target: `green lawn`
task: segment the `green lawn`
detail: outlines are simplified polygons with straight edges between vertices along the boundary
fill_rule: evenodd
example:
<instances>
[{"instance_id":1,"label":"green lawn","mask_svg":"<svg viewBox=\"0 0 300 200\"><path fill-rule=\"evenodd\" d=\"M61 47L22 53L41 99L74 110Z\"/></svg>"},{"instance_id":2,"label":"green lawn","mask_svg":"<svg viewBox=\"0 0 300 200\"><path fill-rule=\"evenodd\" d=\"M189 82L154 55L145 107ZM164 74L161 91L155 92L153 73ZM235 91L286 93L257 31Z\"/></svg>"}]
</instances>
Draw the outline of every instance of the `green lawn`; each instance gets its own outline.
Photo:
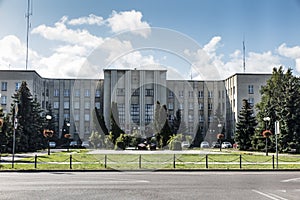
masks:
<instances>
[{"instance_id":1,"label":"green lawn","mask_svg":"<svg viewBox=\"0 0 300 200\"><path fill-rule=\"evenodd\" d=\"M119 170L136 170L143 169L147 170L168 169L199 169L203 170L208 169L270 169L276 168L276 160L271 155L267 156L263 155L252 155L251 153L234 151L223 154L210 154L206 155L192 154L179 154L177 151L176 154L127 154L123 152L119 154L88 154L88 150L73 150L56 153L52 153L49 155L38 156L35 164L35 156L27 157L16 161L13 169L18 170L98 170L114 169ZM278 169L300 169L300 156L280 155ZM10 162L2 162L0 165L0 170L11 170L12 166ZM1 155L3 157L9 155Z\"/></svg>"}]
</instances>

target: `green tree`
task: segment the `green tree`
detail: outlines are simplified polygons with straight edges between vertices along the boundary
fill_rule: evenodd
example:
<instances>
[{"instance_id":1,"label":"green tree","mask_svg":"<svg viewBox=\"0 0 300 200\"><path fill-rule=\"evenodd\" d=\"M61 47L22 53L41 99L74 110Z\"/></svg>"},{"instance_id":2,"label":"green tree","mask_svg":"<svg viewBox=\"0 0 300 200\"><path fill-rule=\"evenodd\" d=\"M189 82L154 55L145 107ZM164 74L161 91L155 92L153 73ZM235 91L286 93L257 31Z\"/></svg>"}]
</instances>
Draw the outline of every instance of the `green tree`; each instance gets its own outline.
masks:
<instances>
[{"instance_id":1,"label":"green tree","mask_svg":"<svg viewBox=\"0 0 300 200\"><path fill-rule=\"evenodd\" d=\"M183 135L181 134L176 134L178 135L174 135L170 136L169 140L167 142L169 146L169 149L172 150L182 150L181 144Z\"/></svg>"},{"instance_id":2,"label":"green tree","mask_svg":"<svg viewBox=\"0 0 300 200\"><path fill-rule=\"evenodd\" d=\"M89 141L90 141L94 149L95 147L95 149L99 146L97 145L103 146L101 145L102 139L101 134L98 134L100 133L96 131L92 131L90 138L89 136Z\"/></svg>"},{"instance_id":3,"label":"green tree","mask_svg":"<svg viewBox=\"0 0 300 200\"><path fill-rule=\"evenodd\" d=\"M251 146L251 141L253 136L255 132L255 128L257 124L254 114L253 109L250 105L246 99L243 99L243 105L238 117L238 121L236 125L235 140L235 142L239 144L239 149L242 150L248 150Z\"/></svg>"},{"instance_id":4,"label":"green tree","mask_svg":"<svg viewBox=\"0 0 300 200\"><path fill-rule=\"evenodd\" d=\"M262 87L261 91L262 99L260 103L256 105L259 111L257 117L259 124L254 138L252 143L254 148L258 150L265 148L265 138L262 137L262 132L268 127L274 133L274 127L275 121L280 121L280 134L278 137L278 143L279 151L284 152L288 152L292 149L300 149L300 120L300 83L298 77L293 76L291 69L288 69L285 73L282 67L278 67L280 69L274 68L271 78L268 80L266 85ZM275 148L275 134L270 136L268 144L271 150ZM267 123L264 119L265 117L269 117L270 121Z\"/></svg>"},{"instance_id":5,"label":"green tree","mask_svg":"<svg viewBox=\"0 0 300 200\"><path fill-rule=\"evenodd\" d=\"M37 101L32 99L31 93L25 81L23 81L18 91L12 96L13 100L11 107L12 119L17 118L18 124L16 131L16 153L21 151L23 152L34 151L41 147L39 146L43 140L43 136L42 132L45 120L41 115L42 109L41 111L40 105ZM12 138L12 132L10 132ZM13 126L13 124L10 125Z\"/></svg>"}]
</instances>

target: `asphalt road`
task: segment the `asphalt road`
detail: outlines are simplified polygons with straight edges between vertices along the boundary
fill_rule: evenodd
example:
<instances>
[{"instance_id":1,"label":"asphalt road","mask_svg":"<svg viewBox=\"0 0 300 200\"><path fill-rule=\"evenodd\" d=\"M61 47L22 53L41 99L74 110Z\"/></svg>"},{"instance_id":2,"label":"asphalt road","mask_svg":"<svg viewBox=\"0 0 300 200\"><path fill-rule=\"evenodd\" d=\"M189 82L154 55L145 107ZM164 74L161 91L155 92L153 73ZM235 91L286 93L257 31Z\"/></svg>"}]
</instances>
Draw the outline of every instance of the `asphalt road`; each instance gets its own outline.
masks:
<instances>
[{"instance_id":1,"label":"asphalt road","mask_svg":"<svg viewBox=\"0 0 300 200\"><path fill-rule=\"evenodd\" d=\"M226 200L295 200L300 198L300 172L212 172L209 171L205 172L50 172L30 173L4 172L0 173L0 199L22 199L26 200L45 199L57 200L72 199L123 200L141 200L145 199L166 200L194 200L192 199Z\"/></svg>"}]
</instances>

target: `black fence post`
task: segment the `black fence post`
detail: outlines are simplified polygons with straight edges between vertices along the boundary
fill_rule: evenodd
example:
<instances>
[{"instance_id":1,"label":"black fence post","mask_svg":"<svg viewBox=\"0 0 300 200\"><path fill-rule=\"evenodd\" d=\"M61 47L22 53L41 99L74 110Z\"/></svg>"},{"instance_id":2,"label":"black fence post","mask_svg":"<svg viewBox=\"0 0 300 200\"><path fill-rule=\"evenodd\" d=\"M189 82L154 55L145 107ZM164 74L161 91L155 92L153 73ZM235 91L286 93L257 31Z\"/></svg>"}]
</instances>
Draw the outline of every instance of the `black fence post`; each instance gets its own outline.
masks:
<instances>
[{"instance_id":1,"label":"black fence post","mask_svg":"<svg viewBox=\"0 0 300 200\"><path fill-rule=\"evenodd\" d=\"M72 155L70 155L70 169L72 169Z\"/></svg>"},{"instance_id":2,"label":"black fence post","mask_svg":"<svg viewBox=\"0 0 300 200\"><path fill-rule=\"evenodd\" d=\"M272 161L273 169L275 169L275 159L273 154L272 156Z\"/></svg>"},{"instance_id":3,"label":"black fence post","mask_svg":"<svg viewBox=\"0 0 300 200\"><path fill-rule=\"evenodd\" d=\"M139 169L141 169L141 155L139 155Z\"/></svg>"},{"instance_id":4,"label":"black fence post","mask_svg":"<svg viewBox=\"0 0 300 200\"><path fill-rule=\"evenodd\" d=\"M208 155L206 155L206 169L208 169Z\"/></svg>"},{"instance_id":5,"label":"black fence post","mask_svg":"<svg viewBox=\"0 0 300 200\"><path fill-rule=\"evenodd\" d=\"M240 169L242 169L242 155L240 155Z\"/></svg>"},{"instance_id":6,"label":"black fence post","mask_svg":"<svg viewBox=\"0 0 300 200\"><path fill-rule=\"evenodd\" d=\"M105 155L104 160L104 167L107 168L107 155Z\"/></svg>"},{"instance_id":7,"label":"black fence post","mask_svg":"<svg viewBox=\"0 0 300 200\"><path fill-rule=\"evenodd\" d=\"M175 170L176 166L176 155L174 153L173 158L173 167Z\"/></svg>"},{"instance_id":8,"label":"black fence post","mask_svg":"<svg viewBox=\"0 0 300 200\"><path fill-rule=\"evenodd\" d=\"M34 166L36 170L37 167L37 155L35 155Z\"/></svg>"}]
</instances>

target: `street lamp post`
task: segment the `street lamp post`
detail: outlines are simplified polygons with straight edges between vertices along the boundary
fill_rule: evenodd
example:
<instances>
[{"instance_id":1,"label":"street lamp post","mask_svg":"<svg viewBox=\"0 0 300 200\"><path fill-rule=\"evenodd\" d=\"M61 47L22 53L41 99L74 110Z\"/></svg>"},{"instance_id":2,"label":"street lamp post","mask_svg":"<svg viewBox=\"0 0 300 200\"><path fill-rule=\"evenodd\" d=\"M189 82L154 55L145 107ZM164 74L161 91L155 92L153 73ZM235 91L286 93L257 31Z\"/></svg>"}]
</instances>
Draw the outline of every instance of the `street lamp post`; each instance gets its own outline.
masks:
<instances>
[{"instance_id":1,"label":"street lamp post","mask_svg":"<svg viewBox=\"0 0 300 200\"><path fill-rule=\"evenodd\" d=\"M14 159L15 155L16 143L16 131L18 124L17 118L18 110L18 104L15 103L14 106L13 125L13 145L12 154L13 152L12 159L12 168L14 168Z\"/></svg>"},{"instance_id":2,"label":"street lamp post","mask_svg":"<svg viewBox=\"0 0 300 200\"><path fill-rule=\"evenodd\" d=\"M70 123L68 122L66 123L67 127L68 131L67 129L69 136L72 136L70 134ZM70 142L70 137L68 139L68 150L69 152Z\"/></svg>"},{"instance_id":3,"label":"street lamp post","mask_svg":"<svg viewBox=\"0 0 300 200\"><path fill-rule=\"evenodd\" d=\"M268 156L268 138L270 134L270 131L268 131L268 124L270 120L270 117L264 117L263 119L265 123L265 132L264 130L263 135L266 139L266 156Z\"/></svg>"},{"instance_id":4,"label":"street lamp post","mask_svg":"<svg viewBox=\"0 0 300 200\"><path fill-rule=\"evenodd\" d=\"M51 115L46 115L47 124L47 128L48 129L44 130L44 135L47 139L48 151L48 155L50 155L50 137L54 136L53 135L53 131L51 130L49 130L49 122L51 121L52 117Z\"/></svg>"},{"instance_id":5,"label":"street lamp post","mask_svg":"<svg viewBox=\"0 0 300 200\"><path fill-rule=\"evenodd\" d=\"M220 122L218 125L219 134L217 136L219 140L220 146L220 151L222 151L222 140L224 137L224 136L221 132L222 125Z\"/></svg>"}]
</instances>

